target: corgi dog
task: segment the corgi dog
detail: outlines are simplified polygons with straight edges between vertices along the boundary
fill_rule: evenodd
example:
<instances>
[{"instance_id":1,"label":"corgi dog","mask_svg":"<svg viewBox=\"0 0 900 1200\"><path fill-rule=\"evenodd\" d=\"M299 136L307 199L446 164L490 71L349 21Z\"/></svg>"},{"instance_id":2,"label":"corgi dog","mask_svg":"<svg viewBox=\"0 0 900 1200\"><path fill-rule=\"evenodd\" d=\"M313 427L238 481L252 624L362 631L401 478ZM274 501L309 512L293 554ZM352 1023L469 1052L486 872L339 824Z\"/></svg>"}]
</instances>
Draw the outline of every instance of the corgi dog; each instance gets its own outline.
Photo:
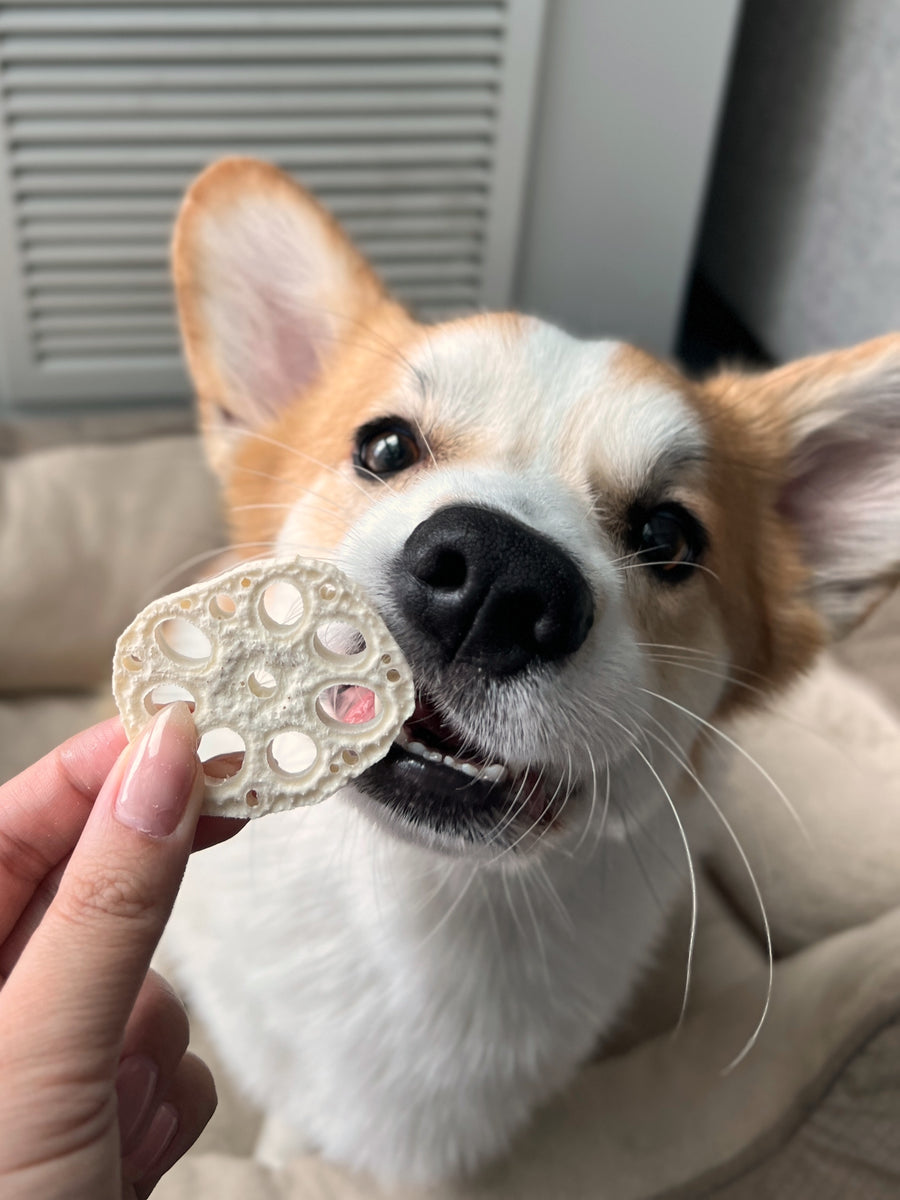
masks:
<instances>
[{"instance_id":1,"label":"corgi dog","mask_svg":"<svg viewBox=\"0 0 900 1200\"><path fill-rule=\"evenodd\" d=\"M668 915L691 888L689 828L709 817L708 748L724 719L799 676L829 639L847 632L892 587L900 568L900 337L891 336L754 375L727 371L701 383L621 341L580 341L539 320L509 313L474 315L424 327L387 293L366 261L316 200L271 165L232 158L210 167L190 188L174 229L173 264L181 326L209 459L221 480L237 556L288 554L332 559L364 587L408 659L416 681L417 708L386 757L321 805L260 821L192 863L168 938L182 984L238 1083L268 1116L261 1152L274 1159L308 1148L390 1184L423 1184L468 1175L501 1156L606 1039L657 951Z\"/></svg>"}]
</instances>

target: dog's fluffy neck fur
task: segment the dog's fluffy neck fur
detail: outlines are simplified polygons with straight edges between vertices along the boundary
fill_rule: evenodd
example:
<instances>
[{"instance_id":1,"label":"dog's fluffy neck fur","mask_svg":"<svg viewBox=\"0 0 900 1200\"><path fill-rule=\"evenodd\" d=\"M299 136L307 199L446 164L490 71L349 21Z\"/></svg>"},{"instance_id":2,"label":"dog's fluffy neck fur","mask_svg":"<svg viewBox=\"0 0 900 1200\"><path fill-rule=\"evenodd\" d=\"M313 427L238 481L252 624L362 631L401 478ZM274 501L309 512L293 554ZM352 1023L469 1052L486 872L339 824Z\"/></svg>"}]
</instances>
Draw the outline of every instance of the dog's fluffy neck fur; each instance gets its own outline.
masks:
<instances>
[{"instance_id":1,"label":"dog's fluffy neck fur","mask_svg":"<svg viewBox=\"0 0 900 1200\"><path fill-rule=\"evenodd\" d=\"M543 851L541 872L443 858L378 831L343 799L258 826L191 867L168 944L218 1045L239 1048L239 1079L262 1109L278 1117L266 1135L272 1157L288 1156L304 1145L384 1179L423 1183L469 1171L502 1151L538 1105L566 1082L622 1010L686 879L684 849L671 813L657 809L642 831L622 824L620 798L613 797L602 847L586 838L579 847ZM286 846L292 846L303 873L292 874Z\"/></svg>"}]
</instances>

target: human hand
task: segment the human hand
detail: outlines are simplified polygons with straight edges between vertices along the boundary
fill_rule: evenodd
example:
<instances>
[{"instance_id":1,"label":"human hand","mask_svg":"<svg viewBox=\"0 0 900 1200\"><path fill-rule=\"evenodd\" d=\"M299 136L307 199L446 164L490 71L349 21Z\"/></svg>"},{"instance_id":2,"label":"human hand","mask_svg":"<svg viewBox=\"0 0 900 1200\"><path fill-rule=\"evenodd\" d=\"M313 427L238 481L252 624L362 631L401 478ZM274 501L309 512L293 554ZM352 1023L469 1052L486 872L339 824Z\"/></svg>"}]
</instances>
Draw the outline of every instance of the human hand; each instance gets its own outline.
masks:
<instances>
[{"instance_id":1,"label":"human hand","mask_svg":"<svg viewBox=\"0 0 900 1200\"><path fill-rule=\"evenodd\" d=\"M215 1109L215 1089L209 1069L187 1051L188 1021L179 999L148 966L171 910L190 851L231 835L242 823L204 818L197 824L204 777L196 755L197 738L188 706L182 703L167 706L129 749L117 718L78 735L0 789L0 1195L9 1200L144 1200L161 1176L195 1141Z\"/></svg>"}]
</instances>

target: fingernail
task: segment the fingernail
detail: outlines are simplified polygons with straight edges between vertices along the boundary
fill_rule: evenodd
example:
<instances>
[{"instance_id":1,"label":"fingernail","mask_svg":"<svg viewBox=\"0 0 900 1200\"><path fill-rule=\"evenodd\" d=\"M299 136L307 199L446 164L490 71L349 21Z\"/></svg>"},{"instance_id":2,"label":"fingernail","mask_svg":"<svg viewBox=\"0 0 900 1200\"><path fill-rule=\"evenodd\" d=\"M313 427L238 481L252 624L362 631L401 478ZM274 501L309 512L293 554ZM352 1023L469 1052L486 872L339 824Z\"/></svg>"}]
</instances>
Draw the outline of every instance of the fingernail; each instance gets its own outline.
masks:
<instances>
[{"instance_id":1,"label":"fingernail","mask_svg":"<svg viewBox=\"0 0 900 1200\"><path fill-rule=\"evenodd\" d=\"M116 1080L121 1149L123 1155L130 1153L134 1146L135 1136L146 1115L154 1094L158 1079L158 1069L151 1059L143 1055L131 1055L119 1064Z\"/></svg>"},{"instance_id":2,"label":"fingernail","mask_svg":"<svg viewBox=\"0 0 900 1200\"><path fill-rule=\"evenodd\" d=\"M139 1178L149 1175L162 1158L172 1141L178 1129L179 1123L179 1112L171 1103L163 1103L157 1109L139 1146L129 1157L129 1174Z\"/></svg>"},{"instance_id":3,"label":"fingernail","mask_svg":"<svg viewBox=\"0 0 900 1200\"><path fill-rule=\"evenodd\" d=\"M189 800L198 767L196 752L198 741L190 710L186 703L178 702L166 706L144 730L134 747L115 804L115 815L120 822L150 836L163 837L170 835L177 828Z\"/></svg>"}]
</instances>

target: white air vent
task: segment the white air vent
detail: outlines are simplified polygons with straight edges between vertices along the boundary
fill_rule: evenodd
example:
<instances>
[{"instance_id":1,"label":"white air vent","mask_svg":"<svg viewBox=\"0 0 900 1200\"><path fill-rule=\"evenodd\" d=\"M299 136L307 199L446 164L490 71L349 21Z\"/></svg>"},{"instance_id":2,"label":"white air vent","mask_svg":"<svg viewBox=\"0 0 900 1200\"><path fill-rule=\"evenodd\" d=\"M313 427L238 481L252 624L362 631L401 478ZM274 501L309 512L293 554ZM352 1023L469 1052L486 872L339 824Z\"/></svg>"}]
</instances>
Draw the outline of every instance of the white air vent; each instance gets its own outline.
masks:
<instances>
[{"instance_id":1,"label":"white air vent","mask_svg":"<svg viewBox=\"0 0 900 1200\"><path fill-rule=\"evenodd\" d=\"M167 262L169 228L184 186L204 165L225 154L246 153L274 161L304 182L337 214L399 296L423 315L508 303L523 190L544 0L446 0L273 2L83 3L0 3L0 399L10 406L173 398L187 394L172 311Z\"/></svg>"}]
</instances>

